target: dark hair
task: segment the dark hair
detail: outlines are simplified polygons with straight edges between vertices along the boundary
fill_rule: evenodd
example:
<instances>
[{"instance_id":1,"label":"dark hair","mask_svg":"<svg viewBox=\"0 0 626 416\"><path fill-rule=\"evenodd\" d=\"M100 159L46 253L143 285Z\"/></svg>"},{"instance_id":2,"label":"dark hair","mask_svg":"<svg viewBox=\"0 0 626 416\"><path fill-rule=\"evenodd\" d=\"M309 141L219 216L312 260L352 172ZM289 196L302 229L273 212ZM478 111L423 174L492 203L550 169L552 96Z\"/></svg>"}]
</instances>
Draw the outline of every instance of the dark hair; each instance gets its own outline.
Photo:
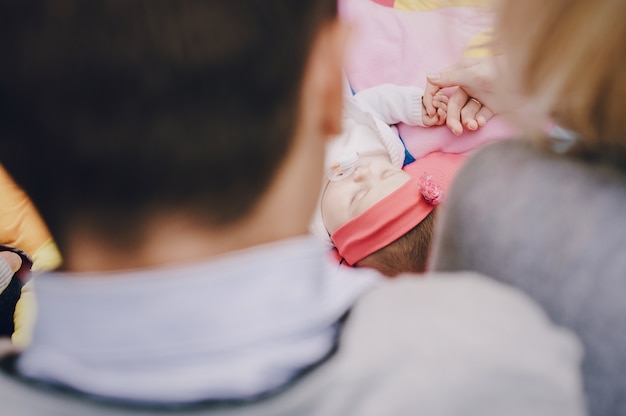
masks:
<instances>
[{"instance_id":1,"label":"dark hair","mask_svg":"<svg viewBox=\"0 0 626 416\"><path fill-rule=\"evenodd\" d=\"M425 272L429 253L433 236L436 214L436 207L419 224L395 241L379 250L373 253L356 263L356 267L366 267L376 269L386 276L391 277L396 276L402 273L421 273Z\"/></svg>"},{"instance_id":2,"label":"dark hair","mask_svg":"<svg viewBox=\"0 0 626 416\"><path fill-rule=\"evenodd\" d=\"M176 211L215 226L232 224L250 212L269 185L289 149L294 132L305 65L315 36L323 22L336 16L336 0L62 0L6 0L0 4L0 113L1 161L32 198L62 247L64 230L82 221L118 244L141 233L147 213Z\"/></svg>"}]
</instances>

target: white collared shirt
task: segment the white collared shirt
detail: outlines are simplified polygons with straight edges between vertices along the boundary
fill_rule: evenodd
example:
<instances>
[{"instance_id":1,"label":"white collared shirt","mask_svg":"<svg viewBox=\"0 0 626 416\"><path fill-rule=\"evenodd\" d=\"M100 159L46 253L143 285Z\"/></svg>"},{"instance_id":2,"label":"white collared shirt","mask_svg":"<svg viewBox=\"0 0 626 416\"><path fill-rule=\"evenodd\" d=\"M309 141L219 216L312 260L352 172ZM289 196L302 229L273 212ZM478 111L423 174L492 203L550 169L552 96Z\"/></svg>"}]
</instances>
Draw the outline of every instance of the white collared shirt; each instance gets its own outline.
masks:
<instances>
[{"instance_id":1,"label":"white collared shirt","mask_svg":"<svg viewBox=\"0 0 626 416\"><path fill-rule=\"evenodd\" d=\"M22 355L18 364L19 372L28 377L63 384L90 394L137 401L160 402L189 402L202 400L250 398L278 388L288 383L302 370L322 360L334 347L340 318L348 311L359 296L382 278L373 271L338 269L326 260L327 250L312 237L300 237L244 250L198 263L114 273L82 274L54 273L38 276L35 285L38 307L38 317L31 344Z\"/></svg>"}]
</instances>

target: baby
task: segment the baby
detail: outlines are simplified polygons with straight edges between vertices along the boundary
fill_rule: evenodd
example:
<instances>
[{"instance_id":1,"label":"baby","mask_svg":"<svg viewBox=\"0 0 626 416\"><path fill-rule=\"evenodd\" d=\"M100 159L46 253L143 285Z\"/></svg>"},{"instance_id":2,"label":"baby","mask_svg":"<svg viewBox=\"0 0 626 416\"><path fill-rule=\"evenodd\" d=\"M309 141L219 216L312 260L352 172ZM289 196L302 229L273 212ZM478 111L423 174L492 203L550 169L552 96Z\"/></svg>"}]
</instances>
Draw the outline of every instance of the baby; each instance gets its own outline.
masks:
<instances>
[{"instance_id":1,"label":"baby","mask_svg":"<svg viewBox=\"0 0 626 416\"><path fill-rule=\"evenodd\" d=\"M343 128L342 134L332 139L327 146L325 166L326 176L317 211L311 225L312 232L334 245L339 262L353 266L374 268L391 277L403 272L424 272L432 235L436 207L443 199L452 177L462 160L462 156L434 153L416 161L406 149L394 125L400 122L427 127L445 124L448 97L438 92L432 99L437 111L432 117L428 115L422 102L423 90L416 87L385 84L364 90L354 95L348 90L345 94Z\"/></svg>"}]
</instances>

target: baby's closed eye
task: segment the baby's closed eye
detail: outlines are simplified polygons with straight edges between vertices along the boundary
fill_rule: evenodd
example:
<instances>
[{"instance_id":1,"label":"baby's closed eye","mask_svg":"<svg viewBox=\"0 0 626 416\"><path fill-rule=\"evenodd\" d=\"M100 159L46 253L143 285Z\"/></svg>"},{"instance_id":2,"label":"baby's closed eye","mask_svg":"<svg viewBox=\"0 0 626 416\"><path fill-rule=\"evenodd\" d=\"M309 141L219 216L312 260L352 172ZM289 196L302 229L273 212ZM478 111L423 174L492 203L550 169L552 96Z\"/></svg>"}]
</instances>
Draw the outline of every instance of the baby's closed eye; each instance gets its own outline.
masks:
<instances>
[{"instance_id":1,"label":"baby's closed eye","mask_svg":"<svg viewBox=\"0 0 626 416\"><path fill-rule=\"evenodd\" d=\"M351 200L351 204L356 202L362 199L367 193L368 189L360 188L362 189L360 189L353 193Z\"/></svg>"}]
</instances>

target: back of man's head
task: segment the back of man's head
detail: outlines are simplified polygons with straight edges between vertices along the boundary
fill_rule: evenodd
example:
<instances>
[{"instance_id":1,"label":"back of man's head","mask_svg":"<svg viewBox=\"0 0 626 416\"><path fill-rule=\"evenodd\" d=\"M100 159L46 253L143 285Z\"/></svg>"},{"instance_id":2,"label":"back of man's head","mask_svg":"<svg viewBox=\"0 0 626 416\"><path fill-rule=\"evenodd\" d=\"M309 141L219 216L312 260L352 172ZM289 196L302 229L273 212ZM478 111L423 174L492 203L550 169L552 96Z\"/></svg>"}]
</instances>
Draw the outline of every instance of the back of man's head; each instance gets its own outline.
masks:
<instances>
[{"instance_id":1,"label":"back of man's head","mask_svg":"<svg viewBox=\"0 0 626 416\"><path fill-rule=\"evenodd\" d=\"M336 15L336 0L268 0L246 1L210 0L7 0L0 5L0 136L2 140L0 160L34 199L55 236L63 242L64 230L82 221L113 239L132 239L149 212L176 212L196 217L210 225L228 225L246 216L265 192L288 151L296 125L300 88L312 43L322 22Z\"/></svg>"}]
</instances>

